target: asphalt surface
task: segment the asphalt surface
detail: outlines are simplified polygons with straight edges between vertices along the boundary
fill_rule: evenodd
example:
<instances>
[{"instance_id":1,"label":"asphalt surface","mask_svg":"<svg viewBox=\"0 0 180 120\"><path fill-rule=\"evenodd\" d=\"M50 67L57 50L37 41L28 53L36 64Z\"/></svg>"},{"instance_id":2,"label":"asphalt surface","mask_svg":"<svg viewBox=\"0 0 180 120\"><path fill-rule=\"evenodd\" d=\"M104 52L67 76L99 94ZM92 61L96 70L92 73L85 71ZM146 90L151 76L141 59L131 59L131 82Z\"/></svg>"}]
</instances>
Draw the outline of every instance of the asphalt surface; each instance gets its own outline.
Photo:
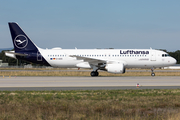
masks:
<instances>
[{"instance_id":1,"label":"asphalt surface","mask_svg":"<svg viewBox=\"0 0 180 120\"><path fill-rule=\"evenodd\" d=\"M0 77L0 90L2 91L6 90L10 91L21 90L100 90L105 89L103 90L122 89L175 89L180 88L180 76L157 76L153 77L149 76L131 77L127 76L125 77L4 77ZM137 84L139 84L139 87L137 87Z\"/></svg>"}]
</instances>

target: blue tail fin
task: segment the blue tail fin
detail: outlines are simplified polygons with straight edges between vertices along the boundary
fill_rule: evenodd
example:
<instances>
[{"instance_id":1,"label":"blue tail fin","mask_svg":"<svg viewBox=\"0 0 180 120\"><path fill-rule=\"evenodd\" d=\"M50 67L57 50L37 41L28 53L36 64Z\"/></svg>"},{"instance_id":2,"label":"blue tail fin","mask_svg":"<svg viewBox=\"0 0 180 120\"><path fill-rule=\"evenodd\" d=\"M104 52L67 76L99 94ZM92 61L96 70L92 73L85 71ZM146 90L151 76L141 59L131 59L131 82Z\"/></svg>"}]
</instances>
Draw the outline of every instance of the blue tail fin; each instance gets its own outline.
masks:
<instances>
[{"instance_id":1,"label":"blue tail fin","mask_svg":"<svg viewBox=\"0 0 180 120\"><path fill-rule=\"evenodd\" d=\"M36 46L29 38L19 26L17 23L12 22L7 24L9 24L9 26L11 34L14 47L16 53L17 52L37 52L38 50Z\"/></svg>"}]
</instances>

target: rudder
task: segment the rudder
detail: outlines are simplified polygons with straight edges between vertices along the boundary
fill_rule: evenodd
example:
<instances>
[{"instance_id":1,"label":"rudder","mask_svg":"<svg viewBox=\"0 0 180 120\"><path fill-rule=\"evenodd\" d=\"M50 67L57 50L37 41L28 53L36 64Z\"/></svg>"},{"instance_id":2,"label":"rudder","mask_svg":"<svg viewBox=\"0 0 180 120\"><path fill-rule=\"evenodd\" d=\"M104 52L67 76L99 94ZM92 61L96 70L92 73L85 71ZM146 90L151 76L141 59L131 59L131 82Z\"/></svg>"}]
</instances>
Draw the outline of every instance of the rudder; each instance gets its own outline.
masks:
<instances>
[{"instance_id":1,"label":"rudder","mask_svg":"<svg viewBox=\"0 0 180 120\"><path fill-rule=\"evenodd\" d=\"M14 46L15 52L24 52L22 51L27 52L37 52L38 50L36 46L29 38L19 26L18 24L13 22L9 22L8 25L9 23L9 28L11 33L12 41Z\"/></svg>"}]
</instances>

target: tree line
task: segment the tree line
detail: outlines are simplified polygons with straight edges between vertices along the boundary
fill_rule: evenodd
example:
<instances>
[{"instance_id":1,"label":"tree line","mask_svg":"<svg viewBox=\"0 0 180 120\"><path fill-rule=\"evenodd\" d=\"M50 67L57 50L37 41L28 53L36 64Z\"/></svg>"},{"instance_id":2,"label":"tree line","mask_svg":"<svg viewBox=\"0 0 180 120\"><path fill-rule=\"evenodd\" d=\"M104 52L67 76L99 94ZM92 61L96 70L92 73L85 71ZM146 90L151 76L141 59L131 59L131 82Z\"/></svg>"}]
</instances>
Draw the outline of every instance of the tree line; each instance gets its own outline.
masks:
<instances>
[{"instance_id":1,"label":"tree line","mask_svg":"<svg viewBox=\"0 0 180 120\"><path fill-rule=\"evenodd\" d=\"M180 64L180 50L178 50L174 52L170 52L164 51L166 52L171 56L177 60L177 63L175 64Z\"/></svg>"},{"instance_id":2,"label":"tree line","mask_svg":"<svg viewBox=\"0 0 180 120\"><path fill-rule=\"evenodd\" d=\"M20 66L28 64L37 65L37 64L31 63L27 61L14 59L15 58L8 57L5 55L5 51L1 51L0 54L0 61L1 59L3 63L8 63L10 67L11 66ZM6 51L7 51L7 50L6 49ZM38 66L39 66L40 65L38 65Z\"/></svg>"},{"instance_id":3,"label":"tree line","mask_svg":"<svg viewBox=\"0 0 180 120\"><path fill-rule=\"evenodd\" d=\"M36 66L40 66L39 65L32 63L22 60L18 60L18 62L16 59L5 56L5 51L1 51L0 54L0 61L1 59L3 63L7 63L11 66L20 65L31 64ZM177 60L177 64L180 64L180 50L178 50L174 52L169 52L166 50L161 50L167 52L168 54Z\"/></svg>"}]
</instances>

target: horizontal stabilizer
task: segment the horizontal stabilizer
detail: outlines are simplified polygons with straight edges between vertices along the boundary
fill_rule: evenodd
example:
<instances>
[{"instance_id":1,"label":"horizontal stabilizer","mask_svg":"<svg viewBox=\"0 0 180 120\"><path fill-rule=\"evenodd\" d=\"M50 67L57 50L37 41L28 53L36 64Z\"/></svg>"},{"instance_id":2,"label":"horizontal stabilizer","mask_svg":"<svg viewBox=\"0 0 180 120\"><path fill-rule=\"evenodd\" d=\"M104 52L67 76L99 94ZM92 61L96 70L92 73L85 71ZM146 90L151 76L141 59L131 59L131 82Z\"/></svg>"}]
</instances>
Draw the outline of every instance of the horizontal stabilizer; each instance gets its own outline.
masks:
<instances>
[{"instance_id":1,"label":"horizontal stabilizer","mask_svg":"<svg viewBox=\"0 0 180 120\"><path fill-rule=\"evenodd\" d=\"M16 53L13 51L5 51L5 55L9 57L16 58L16 56L27 56L27 54Z\"/></svg>"}]
</instances>

